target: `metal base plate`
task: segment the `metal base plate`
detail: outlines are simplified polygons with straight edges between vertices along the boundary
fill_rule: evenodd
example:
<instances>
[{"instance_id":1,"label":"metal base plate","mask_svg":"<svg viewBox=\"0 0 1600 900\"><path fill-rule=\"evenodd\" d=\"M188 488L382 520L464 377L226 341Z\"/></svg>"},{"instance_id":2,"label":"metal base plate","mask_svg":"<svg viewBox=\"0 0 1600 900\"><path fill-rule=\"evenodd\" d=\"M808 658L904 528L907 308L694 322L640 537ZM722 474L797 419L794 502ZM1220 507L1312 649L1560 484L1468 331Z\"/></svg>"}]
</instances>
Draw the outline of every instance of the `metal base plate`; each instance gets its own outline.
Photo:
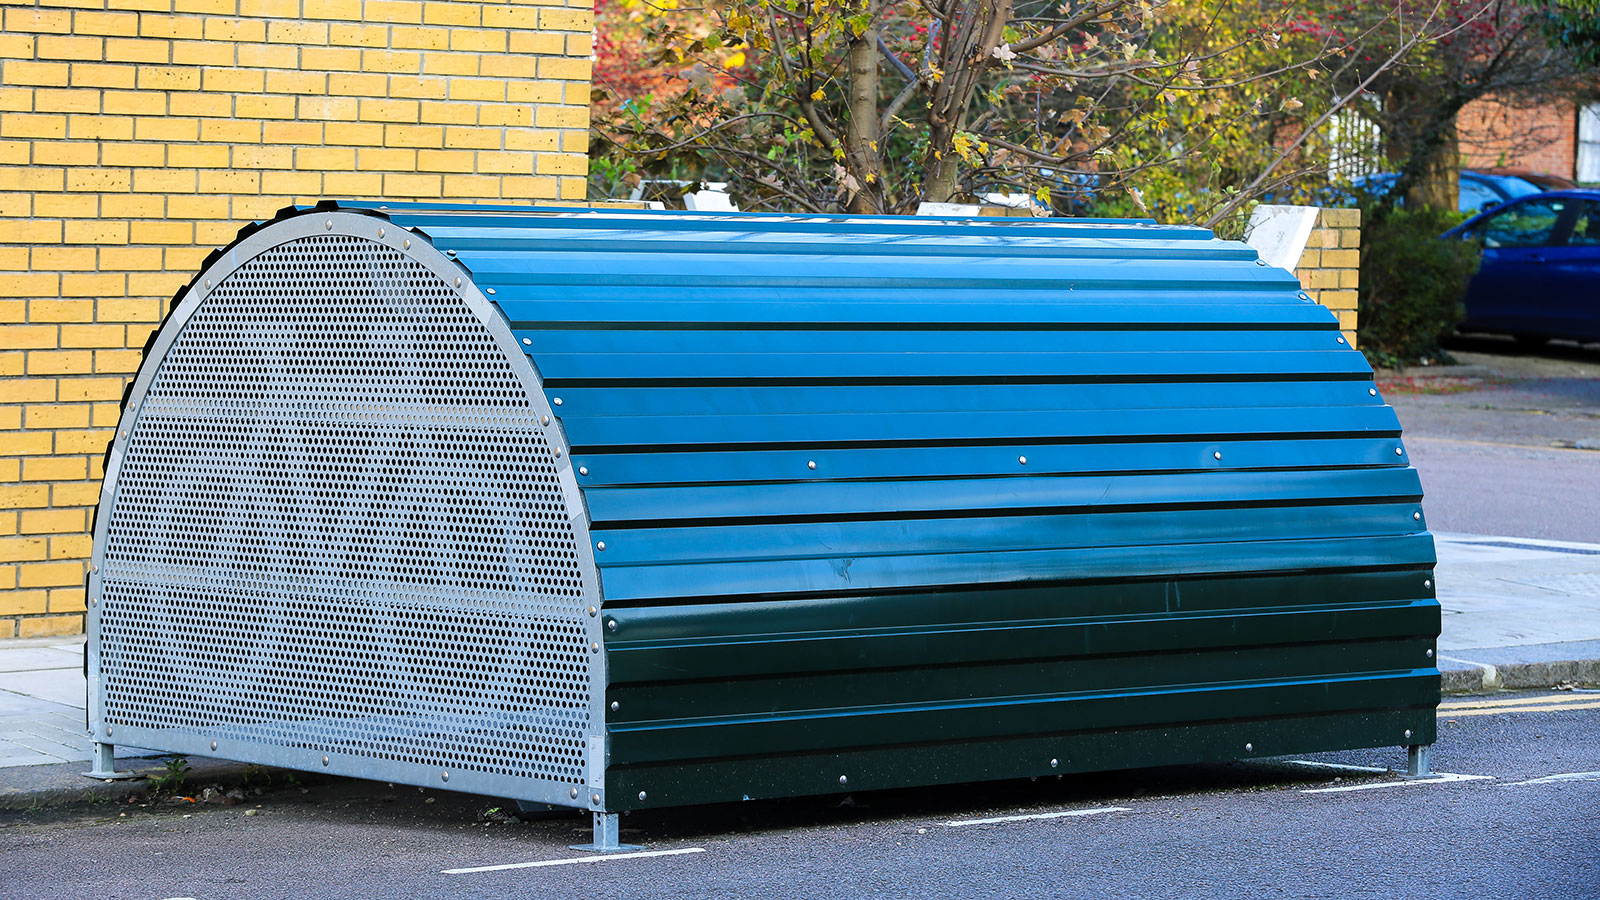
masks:
<instances>
[{"instance_id":1,"label":"metal base plate","mask_svg":"<svg viewBox=\"0 0 1600 900\"><path fill-rule=\"evenodd\" d=\"M620 844L613 846L605 846L592 843L580 845L569 845L569 849L581 851L600 853L611 853L637 851L645 849L642 845Z\"/></svg>"},{"instance_id":2,"label":"metal base plate","mask_svg":"<svg viewBox=\"0 0 1600 900\"><path fill-rule=\"evenodd\" d=\"M143 778L144 776L138 773L133 772L121 771L103 772L91 770L80 774L84 777L105 781L130 780Z\"/></svg>"}]
</instances>

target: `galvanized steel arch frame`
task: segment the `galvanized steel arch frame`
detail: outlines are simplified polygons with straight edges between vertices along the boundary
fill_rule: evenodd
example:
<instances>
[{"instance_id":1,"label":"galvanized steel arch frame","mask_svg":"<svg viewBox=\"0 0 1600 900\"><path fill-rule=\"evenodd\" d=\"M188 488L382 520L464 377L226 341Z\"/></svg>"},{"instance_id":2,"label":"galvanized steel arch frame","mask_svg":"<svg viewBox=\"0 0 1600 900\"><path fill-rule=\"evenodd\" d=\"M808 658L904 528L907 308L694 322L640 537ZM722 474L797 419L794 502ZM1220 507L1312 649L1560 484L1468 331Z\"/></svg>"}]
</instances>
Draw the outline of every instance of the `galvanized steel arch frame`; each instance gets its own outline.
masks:
<instances>
[{"instance_id":1,"label":"galvanized steel arch frame","mask_svg":"<svg viewBox=\"0 0 1600 900\"><path fill-rule=\"evenodd\" d=\"M138 746L138 733L126 734L106 725L100 647L101 592L108 532L118 496L120 474L143 406L168 353L194 315L226 278L265 252L291 242L320 235L349 235L401 252L453 289L487 332L524 387L527 401L547 429L547 438L556 448L556 466L583 578L586 634L591 650L588 669L589 699L585 783L560 792L540 791L534 782L462 771L441 778L411 777L382 762L282 747L240 745L223 750L233 758L266 764L491 794L521 800L603 811L607 749L604 697L607 680L602 617L603 594L589 531L590 517L571 462L570 443L543 390L539 373L501 311L459 262L437 248L425 231L394 224L385 216L365 209L353 211L326 204L310 209L285 209L272 222L243 228L233 244L208 256L195 278L175 296L170 314L146 346L142 365L126 391L116 432L105 456L104 475L92 530L93 546L86 586L86 720L95 743L102 745L102 766L109 768L111 745L122 743ZM202 736L170 734L157 749L201 755L218 752L218 744Z\"/></svg>"}]
</instances>

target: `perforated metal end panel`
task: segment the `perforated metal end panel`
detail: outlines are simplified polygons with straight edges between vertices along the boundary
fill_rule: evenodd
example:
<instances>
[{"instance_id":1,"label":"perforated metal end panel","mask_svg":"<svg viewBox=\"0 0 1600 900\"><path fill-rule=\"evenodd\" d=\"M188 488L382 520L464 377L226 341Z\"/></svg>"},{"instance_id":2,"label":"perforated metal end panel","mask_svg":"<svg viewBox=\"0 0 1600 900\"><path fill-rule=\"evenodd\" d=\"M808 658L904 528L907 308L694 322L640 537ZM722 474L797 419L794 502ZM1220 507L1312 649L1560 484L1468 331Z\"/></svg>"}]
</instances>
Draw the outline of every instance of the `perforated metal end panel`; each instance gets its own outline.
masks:
<instances>
[{"instance_id":1,"label":"perforated metal end panel","mask_svg":"<svg viewBox=\"0 0 1600 900\"><path fill-rule=\"evenodd\" d=\"M589 738L596 733L590 606L599 601L580 505L531 367L487 302L474 305L439 252L346 233L303 233L222 264L165 350L124 420L101 545L97 616L99 719L115 743L181 750L179 735L220 744L215 754L340 772L565 803L588 783Z\"/></svg>"}]
</instances>

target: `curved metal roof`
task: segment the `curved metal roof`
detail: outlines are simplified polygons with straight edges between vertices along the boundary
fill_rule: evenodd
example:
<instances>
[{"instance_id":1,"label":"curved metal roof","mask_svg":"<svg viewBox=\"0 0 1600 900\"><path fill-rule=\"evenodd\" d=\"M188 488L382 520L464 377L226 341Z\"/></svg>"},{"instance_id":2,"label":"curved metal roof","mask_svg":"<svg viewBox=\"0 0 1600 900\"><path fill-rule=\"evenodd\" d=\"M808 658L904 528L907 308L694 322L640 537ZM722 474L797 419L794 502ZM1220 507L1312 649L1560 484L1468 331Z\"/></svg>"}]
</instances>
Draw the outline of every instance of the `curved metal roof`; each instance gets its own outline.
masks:
<instances>
[{"instance_id":1,"label":"curved metal roof","mask_svg":"<svg viewBox=\"0 0 1600 900\"><path fill-rule=\"evenodd\" d=\"M1002 582L1184 574L1431 565L1432 545L1417 514L1421 487L1405 455L1395 414L1376 393L1367 361L1343 340L1333 313L1309 300L1289 272L1260 264L1255 250L1196 228L1137 222L1001 219L985 220L396 207L383 210L392 221L422 232L460 263L502 311L533 362L561 422L588 506L608 605L946 587Z\"/></svg>"}]
</instances>

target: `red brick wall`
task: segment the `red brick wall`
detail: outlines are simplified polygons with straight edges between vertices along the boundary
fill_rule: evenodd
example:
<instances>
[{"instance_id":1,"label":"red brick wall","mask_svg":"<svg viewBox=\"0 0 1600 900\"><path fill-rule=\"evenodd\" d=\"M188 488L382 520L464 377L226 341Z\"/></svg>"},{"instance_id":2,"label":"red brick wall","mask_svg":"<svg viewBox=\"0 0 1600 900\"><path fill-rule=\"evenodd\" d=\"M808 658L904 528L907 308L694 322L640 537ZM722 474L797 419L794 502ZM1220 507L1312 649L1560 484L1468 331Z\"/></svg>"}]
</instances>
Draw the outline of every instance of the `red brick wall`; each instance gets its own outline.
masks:
<instances>
[{"instance_id":1,"label":"red brick wall","mask_svg":"<svg viewBox=\"0 0 1600 900\"><path fill-rule=\"evenodd\" d=\"M1456 118L1463 167L1477 169L1500 167L1524 168L1535 172L1573 178L1576 169L1577 105L1565 100L1534 106L1516 105L1492 96L1468 105Z\"/></svg>"}]
</instances>

